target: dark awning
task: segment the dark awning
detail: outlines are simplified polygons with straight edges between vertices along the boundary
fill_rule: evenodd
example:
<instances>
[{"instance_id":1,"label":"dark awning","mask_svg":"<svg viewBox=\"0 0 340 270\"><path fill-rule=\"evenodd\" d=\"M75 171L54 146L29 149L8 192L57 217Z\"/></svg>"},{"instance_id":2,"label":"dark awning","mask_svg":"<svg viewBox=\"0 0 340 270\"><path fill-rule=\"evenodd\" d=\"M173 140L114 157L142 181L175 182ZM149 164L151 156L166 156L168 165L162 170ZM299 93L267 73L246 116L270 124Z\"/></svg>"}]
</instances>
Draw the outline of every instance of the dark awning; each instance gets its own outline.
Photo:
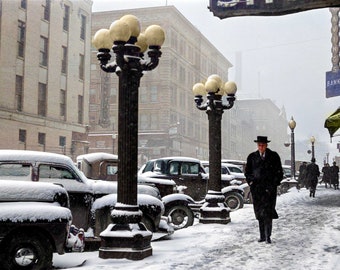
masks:
<instances>
[{"instance_id":1,"label":"dark awning","mask_svg":"<svg viewBox=\"0 0 340 270\"><path fill-rule=\"evenodd\" d=\"M340 106L338 109L327 118L326 118L325 122L324 127L328 129L331 138L331 140L334 135L334 134L340 127Z\"/></svg>"}]
</instances>

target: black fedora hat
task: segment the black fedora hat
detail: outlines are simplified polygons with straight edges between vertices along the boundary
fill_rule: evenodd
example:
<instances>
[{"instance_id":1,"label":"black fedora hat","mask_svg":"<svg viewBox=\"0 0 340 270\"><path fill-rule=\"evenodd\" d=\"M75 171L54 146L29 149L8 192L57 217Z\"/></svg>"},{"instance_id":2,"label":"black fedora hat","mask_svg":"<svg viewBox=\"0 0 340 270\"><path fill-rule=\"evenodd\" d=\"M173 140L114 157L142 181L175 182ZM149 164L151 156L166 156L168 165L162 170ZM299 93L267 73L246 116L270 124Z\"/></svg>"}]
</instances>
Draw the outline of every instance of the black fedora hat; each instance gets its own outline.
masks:
<instances>
[{"instance_id":1,"label":"black fedora hat","mask_svg":"<svg viewBox=\"0 0 340 270\"><path fill-rule=\"evenodd\" d=\"M253 141L255 142L258 143L269 143L270 142L267 138L267 136L257 136L257 139Z\"/></svg>"}]
</instances>

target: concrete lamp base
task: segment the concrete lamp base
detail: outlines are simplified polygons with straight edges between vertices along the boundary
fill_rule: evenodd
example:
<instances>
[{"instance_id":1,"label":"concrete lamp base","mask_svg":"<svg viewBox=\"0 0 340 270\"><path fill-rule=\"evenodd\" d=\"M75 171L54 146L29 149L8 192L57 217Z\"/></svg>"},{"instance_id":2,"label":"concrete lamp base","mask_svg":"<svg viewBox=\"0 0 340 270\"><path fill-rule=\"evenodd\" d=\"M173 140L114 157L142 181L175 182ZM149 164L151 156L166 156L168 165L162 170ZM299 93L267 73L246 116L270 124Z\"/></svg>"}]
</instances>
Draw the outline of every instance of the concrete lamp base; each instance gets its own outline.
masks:
<instances>
[{"instance_id":1,"label":"concrete lamp base","mask_svg":"<svg viewBox=\"0 0 340 270\"><path fill-rule=\"evenodd\" d=\"M99 257L103 259L119 259L124 258L132 260L141 260L149 256L152 256L152 249L151 244L152 233L145 228L144 224L140 223L133 224L111 224L100 234L101 240L101 246L99 249Z\"/></svg>"},{"instance_id":2,"label":"concrete lamp base","mask_svg":"<svg viewBox=\"0 0 340 270\"><path fill-rule=\"evenodd\" d=\"M215 192L211 193L208 192L205 199L206 201L202 206L200 209L200 215L199 222L205 224L217 223L222 224L226 224L230 222L231 220L229 215L230 211L230 210L224 203L224 197L222 193L220 192Z\"/></svg>"}]
</instances>

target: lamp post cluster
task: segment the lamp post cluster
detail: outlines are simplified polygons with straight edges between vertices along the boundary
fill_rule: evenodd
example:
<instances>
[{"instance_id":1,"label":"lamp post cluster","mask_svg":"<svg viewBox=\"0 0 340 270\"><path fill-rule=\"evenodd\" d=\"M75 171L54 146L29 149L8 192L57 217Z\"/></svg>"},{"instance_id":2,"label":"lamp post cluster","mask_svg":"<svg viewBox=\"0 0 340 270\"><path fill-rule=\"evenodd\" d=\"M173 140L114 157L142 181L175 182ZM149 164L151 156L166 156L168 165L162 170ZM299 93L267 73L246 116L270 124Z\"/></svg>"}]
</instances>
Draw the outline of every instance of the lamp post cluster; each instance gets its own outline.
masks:
<instances>
[{"instance_id":1,"label":"lamp post cluster","mask_svg":"<svg viewBox=\"0 0 340 270\"><path fill-rule=\"evenodd\" d=\"M296 172L295 163L295 145L294 134L294 130L296 126L296 123L292 116L291 119L288 124L288 125L291 130L291 176L295 179Z\"/></svg>"},{"instance_id":2,"label":"lamp post cluster","mask_svg":"<svg viewBox=\"0 0 340 270\"><path fill-rule=\"evenodd\" d=\"M206 112L208 116L209 126L209 172L208 191L205 198L205 202L200 210L200 223L218 223L225 224L230 222L229 209L224 202L224 196L221 191L222 184L221 183L221 125L222 115L224 111L232 108L234 104L237 87L235 83L230 81L225 83L222 80L218 75L214 74L208 77L205 83L197 83L193 86L194 100L198 109ZM226 95L226 104L221 98ZM204 100L204 95L207 98Z\"/></svg>"},{"instance_id":3,"label":"lamp post cluster","mask_svg":"<svg viewBox=\"0 0 340 270\"><path fill-rule=\"evenodd\" d=\"M139 19L132 15L126 15L112 23L109 29L101 29L96 32L93 38L93 44L98 50L97 56L102 70L109 73L115 73L119 78L119 96L118 143L119 169L117 202L111 214L112 222L101 234L101 246L99 250L99 258L124 258L138 260L152 255L151 240L152 235L141 222L142 214L137 203L137 178L138 156L138 89L143 72L152 70L157 67L161 53L160 49L165 39L164 29L157 25L151 25L142 34ZM115 59L109 63L111 56L110 52L111 48ZM148 50L148 59L144 59L144 52Z\"/></svg>"}]
</instances>

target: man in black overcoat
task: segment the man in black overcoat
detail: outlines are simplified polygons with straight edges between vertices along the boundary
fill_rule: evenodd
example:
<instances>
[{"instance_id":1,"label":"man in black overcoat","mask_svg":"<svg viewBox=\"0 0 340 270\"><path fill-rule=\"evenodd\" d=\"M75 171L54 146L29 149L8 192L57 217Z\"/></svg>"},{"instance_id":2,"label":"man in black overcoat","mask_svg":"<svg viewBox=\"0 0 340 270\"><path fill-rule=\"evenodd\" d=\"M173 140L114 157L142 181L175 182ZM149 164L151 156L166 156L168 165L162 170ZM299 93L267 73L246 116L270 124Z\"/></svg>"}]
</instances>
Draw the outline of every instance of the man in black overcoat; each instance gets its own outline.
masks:
<instances>
[{"instance_id":1,"label":"man in black overcoat","mask_svg":"<svg viewBox=\"0 0 340 270\"><path fill-rule=\"evenodd\" d=\"M307 177L309 184L310 193L310 197L315 197L315 193L318 182L318 178L320 175L319 167L318 166L315 162L316 162L315 158L312 158L310 163L307 166L307 170L306 168L307 173Z\"/></svg>"},{"instance_id":2,"label":"man in black overcoat","mask_svg":"<svg viewBox=\"0 0 340 270\"><path fill-rule=\"evenodd\" d=\"M271 243L272 219L277 219L278 215L275 209L277 193L277 188L283 178L283 171L281 161L279 155L275 152L267 148L269 142L266 136L257 136L257 140L253 141L257 143L258 150L249 154L246 165L245 172L246 179L250 187L253 200L253 205L256 219L258 219L259 223L260 237L259 242L264 242Z\"/></svg>"}]
</instances>

